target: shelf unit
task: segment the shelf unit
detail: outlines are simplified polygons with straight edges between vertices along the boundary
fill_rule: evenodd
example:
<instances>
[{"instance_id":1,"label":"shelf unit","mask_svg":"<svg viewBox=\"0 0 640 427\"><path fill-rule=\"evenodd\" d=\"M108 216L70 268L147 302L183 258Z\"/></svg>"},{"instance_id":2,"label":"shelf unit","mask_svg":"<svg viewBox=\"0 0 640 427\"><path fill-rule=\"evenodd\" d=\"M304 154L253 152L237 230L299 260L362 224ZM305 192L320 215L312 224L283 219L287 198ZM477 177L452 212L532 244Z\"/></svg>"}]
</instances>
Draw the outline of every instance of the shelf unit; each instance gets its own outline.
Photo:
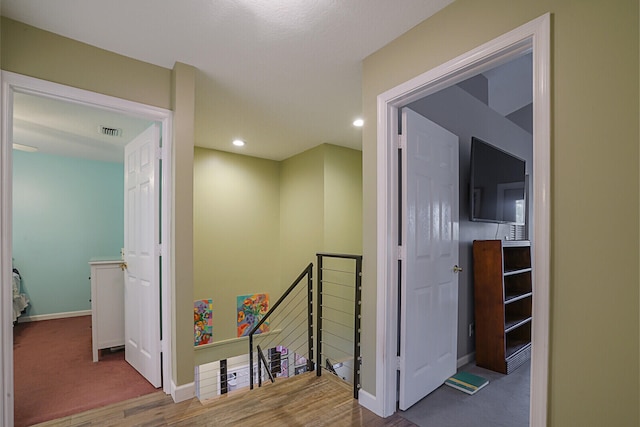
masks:
<instances>
[{"instance_id":1,"label":"shelf unit","mask_svg":"<svg viewBox=\"0 0 640 427\"><path fill-rule=\"evenodd\" d=\"M532 279L531 246L530 241L475 240L473 246L475 319L476 341L476 364L481 367L506 374L511 372L531 358L531 347L532 302L533 296Z\"/></svg>"}]
</instances>

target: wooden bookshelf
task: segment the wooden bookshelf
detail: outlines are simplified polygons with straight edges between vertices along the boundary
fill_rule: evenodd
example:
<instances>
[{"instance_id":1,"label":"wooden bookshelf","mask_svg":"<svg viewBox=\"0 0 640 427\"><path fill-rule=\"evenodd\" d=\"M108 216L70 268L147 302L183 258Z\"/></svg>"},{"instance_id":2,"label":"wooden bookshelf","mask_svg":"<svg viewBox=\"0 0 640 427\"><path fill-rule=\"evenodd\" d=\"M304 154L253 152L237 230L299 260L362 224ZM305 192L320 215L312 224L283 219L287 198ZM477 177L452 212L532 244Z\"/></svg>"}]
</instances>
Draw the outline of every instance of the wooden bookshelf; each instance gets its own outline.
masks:
<instances>
[{"instance_id":1,"label":"wooden bookshelf","mask_svg":"<svg viewBox=\"0 0 640 427\"><path fill-rule=\"evenodd\" d=\"M473 244L474 284L476 346L476 365L506 374L510 373L530 358L531 347L532 299L533 295L530 241L477 240Z\"/></svg>"}]
</instances>

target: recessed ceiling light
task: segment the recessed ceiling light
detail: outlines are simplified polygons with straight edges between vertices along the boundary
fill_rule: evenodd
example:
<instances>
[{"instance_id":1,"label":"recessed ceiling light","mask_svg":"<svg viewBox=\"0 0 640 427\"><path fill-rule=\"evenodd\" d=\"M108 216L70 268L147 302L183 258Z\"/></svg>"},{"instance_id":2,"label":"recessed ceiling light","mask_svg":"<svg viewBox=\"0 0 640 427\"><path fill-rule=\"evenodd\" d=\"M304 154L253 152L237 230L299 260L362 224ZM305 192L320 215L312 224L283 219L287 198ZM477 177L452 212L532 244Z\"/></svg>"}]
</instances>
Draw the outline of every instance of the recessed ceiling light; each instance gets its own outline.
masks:
<instances>
[{"instance_id":1,"label":"recessed ceiling light","mask_svg":"<svg viewBox=\"0 0 640 427\"><path fill-rule=\"evenodd\" d=\"M13 148L13 149L28 152L37 152L38 150L38 148L26 145L19 144L15 143L12 144Z\"/></svg>"},{"instance_id":2,"label":"recessed ceiling light","mask_svg":"<svg viewBox=\"0 0 640 427\"><path fill-rule=\"evenodd\" d=\"M353 126L358 127L362 127L364 123L363 119L360 118L355 120L354 119Z\"/></svg>"},{"instance_id":3,"label":"recessed ceiling light","mask_svg":"<svg viewBox=\"0 0 640 427\"><path fill-rule=\"evenodd\" d=\"M245 142L243 140L239 139L235 139L233 142L233 145L239 147L241 147L245 145Z\"/></svg>"}]
</instances>

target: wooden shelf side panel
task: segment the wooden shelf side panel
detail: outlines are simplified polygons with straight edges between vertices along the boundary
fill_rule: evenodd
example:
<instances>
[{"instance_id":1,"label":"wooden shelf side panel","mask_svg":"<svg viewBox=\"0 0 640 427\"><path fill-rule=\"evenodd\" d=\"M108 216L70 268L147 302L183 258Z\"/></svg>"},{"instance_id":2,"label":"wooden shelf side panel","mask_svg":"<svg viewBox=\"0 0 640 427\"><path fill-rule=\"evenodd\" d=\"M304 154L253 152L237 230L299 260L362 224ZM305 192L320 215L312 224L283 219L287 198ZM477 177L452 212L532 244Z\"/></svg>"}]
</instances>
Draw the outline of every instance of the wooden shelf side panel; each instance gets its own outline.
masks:
<instances>
[{"instance_id":1,"label":"wooden shelf side panel","mask_svg":"<svg viewBox=\"0 0 640 427\"><path fill-rule=\"evenodd\" d=\"M493 370L496 365L504 364L505 343L504 330L505 319L502 287L503 277L502 248L499 240L493 241L476 241L473 245L474 275L475 330L476 334L476 362L478 366L486 367ZM495 286L496 282L501 286Z\"/></svg>"},{"instance_id":2,"label":"wooden shelf side panel","mask_svg":"<svg viewBox=\"0 0 640 427\"><path fill-rule=\"evenodd\" d=\"M506 374L512 371L530 358L532 311L532 271L529 241L478 240L473 242L474 291L476 334L476 365Z\"/></svg>"}]
</instances>

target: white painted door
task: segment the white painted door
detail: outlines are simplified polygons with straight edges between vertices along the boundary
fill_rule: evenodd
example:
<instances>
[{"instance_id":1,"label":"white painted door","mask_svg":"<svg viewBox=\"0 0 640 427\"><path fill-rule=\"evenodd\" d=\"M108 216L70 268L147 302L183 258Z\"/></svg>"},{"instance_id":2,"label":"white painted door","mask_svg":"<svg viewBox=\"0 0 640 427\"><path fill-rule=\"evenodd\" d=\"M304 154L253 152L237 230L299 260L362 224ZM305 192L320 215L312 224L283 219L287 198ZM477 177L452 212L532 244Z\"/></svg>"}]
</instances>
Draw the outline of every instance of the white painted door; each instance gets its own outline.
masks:
<instances>
[{"instance_id":1,"label":"white painted door","mask_svg":"<svg viewBox=\"0 0 640 427\"><path fill-rule=\"evenodd\" d=\"M159 148L159 128L155 123L125 147L125 190L124 251L126 264L124 293L125 317L125 359L152 384L156 387L161 387L160 306L159 255L156 250L159 239L159 162L156 153Z\"/></svg>"},{"instance_id":2,"label":"white painted door","mask_svg":"<svg viewBox=\"0 0 640 427\"><path fill-rule=\"evenodd\" d=\"M409 109L405 107L402 111L403 146L402 155L402 248L401 275L399 408L404 411L444 383L447 378L456 372L457 346L457 319L458 279L454 268L458 263L458 196L459 190L458 137Z\"/></svg>"}]
</instances>

